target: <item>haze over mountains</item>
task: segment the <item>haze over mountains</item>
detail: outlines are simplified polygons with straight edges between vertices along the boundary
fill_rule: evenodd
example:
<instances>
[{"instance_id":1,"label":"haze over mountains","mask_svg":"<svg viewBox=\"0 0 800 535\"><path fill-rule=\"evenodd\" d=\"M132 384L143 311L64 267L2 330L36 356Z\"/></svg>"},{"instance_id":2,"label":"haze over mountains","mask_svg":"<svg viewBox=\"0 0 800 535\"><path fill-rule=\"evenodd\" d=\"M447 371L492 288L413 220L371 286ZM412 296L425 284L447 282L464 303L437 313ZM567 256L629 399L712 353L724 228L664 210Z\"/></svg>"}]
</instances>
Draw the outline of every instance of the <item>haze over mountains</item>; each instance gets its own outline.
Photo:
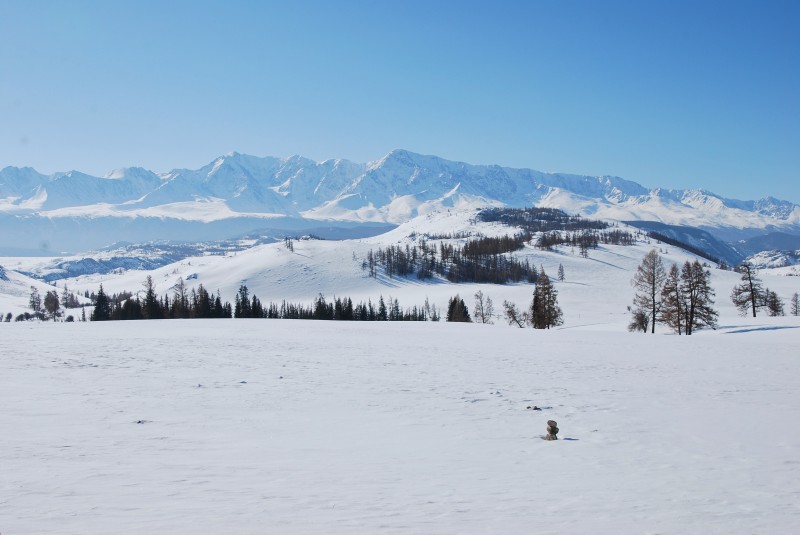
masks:
<instances>
[{"instance_id":1,"label":"haze over mountains","mask_svg":"<svg viewBox=\"0 0 800 535\"><path fill-rule=\"evenodd\" d=\"M7 167L0 171L0 223L15 230L4 234L0 247L7 255L19 250L53 252L97 248L119 241L139 242L158 239L207 240L231 238L253 231L340 233L350 236L375 234L417 216L439 210L493 206L523 207L532 205L558 208L593 218L657 223L700 228L723 240L733 242L777 232L800 236L800 205L773 198L744 201L724 198L704 190L648 189L632 181L610 176L582 176L450 161L396 149L379 160L364 164L341 160L314 161L298 156L288 158L258 157L231 152L196 170L181 169L160 175L142 168L119 169L101 178L74 171L46 176L30 168Z\"/></svg>"}]
</instances>

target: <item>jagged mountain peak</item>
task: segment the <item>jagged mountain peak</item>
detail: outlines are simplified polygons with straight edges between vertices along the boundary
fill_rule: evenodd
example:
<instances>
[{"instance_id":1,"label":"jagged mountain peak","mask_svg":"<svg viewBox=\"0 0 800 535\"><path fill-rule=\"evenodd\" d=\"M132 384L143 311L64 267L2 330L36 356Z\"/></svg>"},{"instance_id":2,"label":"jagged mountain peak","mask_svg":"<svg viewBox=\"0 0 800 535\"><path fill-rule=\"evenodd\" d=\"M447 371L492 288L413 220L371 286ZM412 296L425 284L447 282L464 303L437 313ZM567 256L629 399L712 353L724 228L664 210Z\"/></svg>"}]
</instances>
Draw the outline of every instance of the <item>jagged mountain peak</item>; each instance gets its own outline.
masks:
<instances>
[{"instance_id":1,"label":"jagged mountain peak","mask_svg":"<svg viewBox=\"0 0 800 535\"><path fill-rule=\"evenodd\" d=\"M704 228L774 230L800 233L800 206L770 197L756 201L731 201L704 189L648 189L638 183L611 175L591 176L537 171L496 165L476 165L398 148L365 165L338 158L319 162L297 155L284 158L254 156L232 151L218 157L198 169L176 169L161 176L139 167L120 168L99 179L76 171L45 176L30 168L5 168L0 173L0 211L41 211L69 208L86 213L79 207L106 206L112 215L124 212L125 217L137 216L137 210L149 210L147 217L158 207L158 217L170 217L180 204L180 217L226 218L244 213L253 214L300 216L322 219L400 223L419 214L461 206L503 205L513 207L543 205L608 219L659 221L669 224L694 226ZM214 207L221 209L219 215L209 214Z\"/></svg>"}]
</instances>

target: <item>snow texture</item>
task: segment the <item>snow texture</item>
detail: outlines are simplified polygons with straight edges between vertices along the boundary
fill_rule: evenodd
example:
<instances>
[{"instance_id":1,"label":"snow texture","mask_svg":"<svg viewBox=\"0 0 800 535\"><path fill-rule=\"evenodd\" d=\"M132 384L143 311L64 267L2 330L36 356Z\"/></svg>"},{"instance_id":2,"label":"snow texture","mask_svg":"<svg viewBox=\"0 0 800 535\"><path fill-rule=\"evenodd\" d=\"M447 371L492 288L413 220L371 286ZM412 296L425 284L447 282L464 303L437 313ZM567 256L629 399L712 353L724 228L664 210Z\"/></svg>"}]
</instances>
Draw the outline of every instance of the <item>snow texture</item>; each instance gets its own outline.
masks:
<instances>
[{"instance_id":1,"label":"snow texture","mask_svg":"<svg viewBox=\"0 0 800 535\"><path fill-rule=\"evenodd\" d=\"M696 259L692 254L653 242L628 247L602 246L584 258L564 246L547 252L528 247L514 254L554 275L563 264L566 281L554 281L566 323L548 332L508 327L498 316L493 325L383 322L364 323L269 320L181 320L92 323L16 322L0 324L0 532L49 534L164 533L757 533L793 531L800 520L800 429L797 425L800 328L797 317L740 317L728 297L740 275L711 267L720 329L679 337L658 328L656 336L625 332L633 293L629 280L645 254L656 247L668 265ZM512 232L508 227L475 222L475 211L429 212L379 236L344 241L296 240L291 251L281 243L242 242L234 251L189 250L190 256L147 270L123 269L52 280L76 292L138 290L148 274L162 296L180 279L217 291L229 302L242 282L264 302L286 300L309 303L319 293L361 300L396 297L403 308L422 304L426 298L441 311L457 292L471 308L473 294L480 289L499 307L505 298L524 308L531 301L531 284L485 285L368 277L359 265L369 250L447 233L492 236ZM58 276L75 258L0 258L6 280L0 280L0 312L23 313L32 285L42 294L54 287L26 274ZM762 269L764 284L788 301L800 279ZM550 419L559 423L559 441L541 441ZM110 262L121 254L117 248L96 259Z\"/></svg>"},{"instance_id":2,"label":"snow texture","mask_svg":"<svg viewBox=\"0 0 800 535\"><path fill-rule=\"evenodd\" d=\"M498 326L394 323L346 323L269 320L178 320L145 322L12 324L3 326L3 357L0 361L0 465L0 516L3 533L73 534L178 533L733 533L792 532L800 520L800 430L797 425L800 325L785 320L779 323L750 322L690 337L656 336L569 328L544 332ZM557 443L542 440L548 419L556 420L561 430Z\"/></svg>"}]
</instances>

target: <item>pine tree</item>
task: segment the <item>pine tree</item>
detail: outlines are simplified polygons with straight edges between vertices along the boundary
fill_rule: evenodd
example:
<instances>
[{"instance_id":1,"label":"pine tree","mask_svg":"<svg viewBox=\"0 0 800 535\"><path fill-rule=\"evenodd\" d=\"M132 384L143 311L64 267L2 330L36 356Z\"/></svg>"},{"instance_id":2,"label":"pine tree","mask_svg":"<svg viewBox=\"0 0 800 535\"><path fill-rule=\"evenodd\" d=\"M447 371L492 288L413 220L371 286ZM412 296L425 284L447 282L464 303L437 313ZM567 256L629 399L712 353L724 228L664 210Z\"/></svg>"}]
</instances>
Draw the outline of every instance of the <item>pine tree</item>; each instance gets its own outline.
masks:
<instances>
[{"instance_id":1,"label":"pine tree","mask_svg":"<svg viewBox=\"0 0 800 535\"><path fill-rule=\"evenodd\" d=\"M29 298L29 307L36 313L40 312L42 308L42 303L41 296L35 286L31 286L31 292Z\"/></svg>"},{"instance_id":2,"label":"pine tree","mask_svg":"<svg viewBox=\"0 0 800 535\"><path fill-rule=\"evenodd\" d=\"M377 321L388 321L388 311L384 300L381 294L379 298L379 302L378 306L377 317L376 316Z\"/></svg>"},{"instance_id":3,"label":"pine tree","mask_svg":"<svg viewBox=\"0 0 800 535\"><path fill-rule=\"evenodd\" d=\"M563 282L565 279L565 275L564 268L562 264L559 264L557 275L560 282Z\"/></svg>"},{"instance_id":4,"label":"pine tree","mask_svg":"<svg viewBox=\"0 0 800 535\"><path fill-rule=\"evenodd\" d=\"M800 295L796 291L792 296L790 303L790 311L791 315L796 316L800 316Z\"/></svg>"},{"instance_id":5,"label":"pine tree","mask_svg":"<svg viewBox=\"0 0 800 535\"><path fill-rule=\"evenodd\" d=\"M563 324L563 313L558 305L557 296L557 292L546 273L541 268L536 285L532 302L530 307L529 320L533 327L537 329L546 329Z\"/></svg>"},{"instance_id":6,"label":"pine tree","mask_svg":"<svg viewBox=\"0 0 800 535\"><path fill-rule=\"evenodd\" d=\"M251 317L251 313L249 291L246 285L241 284L235 299L235 318L247 318Z\"/></svg>"},{"instance_id":7,"label":"pine tree","mask_svg":"<svg viewBox=\"0 0 800 535\"><path fill-rule=\"evenodd\" d=\"M652 249L644 258L632 280L632 284L637 291L633 301L637 311L643 311L649 318L651 325L651 333L655 333L655 327L662 301L661 292L667 277L666 271L661 258L656 250ZM642 319L640 314L638 320Z\"/></svg>"},{"instance_id":8,"label":"pine tree","mask_svg":"<svg viewBox=\"0 0 800 535\"><path fill-rule=\"evenodd\" d=\"M681 289L685 299L685 306L686 316L685 331L687 335L691 335L694 331L707 327L716 328L718 314L713 307L714 301L714 292L710 285L710 272L701 265L696 259L693 263L685 262L681 274Z\"/></svg>"},{"instance_id":9,"label":"pine tree","mask_svg":"<svg viewBox=\"0 0 800 535\"><path fill-rule=\"evenodd\" d=\"M782 299L778 296L776 292L767 289L765 292L766 299L765 300L765 304L769 316L785 316L784 305Z\"/></svg>"},{"instance_id":10,"label":"pine tree","mask_svg":"<svg viewBox=\"0 0 800 535\"><path fill-rule=\"evenodd\" d=\"M464 301L459 297L461 296L457 295L448 301L448 309L446 317L446 322L471 322L469 311Z\"/></svg>"},{"instance_id":11,"label":"pine tree","mask_svg":"<svg viewBox=\"0 0 800 535\"><path fill-rule=\"evenodd\" d=\"M673 264L668 273L661 291L661 297L662 303L659 312L659 321L665 324L680 335L683 333L684 317L684 300L680 280L680 273L676 264Z\"/></svg>"},{"instance_id":12,"label":"pine tree","mask_svg":"<svg viewBox=\"0 0 800 535\"><path fill-rule=\"evenodd\" d=\"M55 290L46 292L44 300L44 306L46 311L52 318L55 321L58 315L58 311L60 307L60 304L58 294Z\"/></svg>"},{"instance_id":13,"label":"pine tree","mask_svg":"<svg viewBox=\"0 0 800 535\"><path fill-rule=\"evenodd\" d=\"M162 308L159 302L159 299L155 292L155 287L152 276L148 275L143 283L145 290L145 296L142 308L142 312L144 319L158 319L162 318Z\"/></svg>"},{"instance_id":14,"label":"pine tree","mask_svg":"<svg viewBox=\"0 0 800 535\"><path fill-rule=\"evenodd\" d=\"M101 284L95 300L95 308L91 315L91 321L107 321L111 319L111 305L109 299L105 293Z\"/></svg>"},{"instance_id":15,"label":"pine tree","mask_svg":"<svg viewBox=\"0 0 800 535\"><path fill-rule=\"evenodd\" d=\"M754 266L748 262L744 262L735 268L736 272L741 274L742 283L733 288L731 296L731 300L742 315L746 315L749 308L753 317L757 317L757 309L764 305L764 292L762 282L757 276L757 272Z\"/></svg>"}]
</instances>

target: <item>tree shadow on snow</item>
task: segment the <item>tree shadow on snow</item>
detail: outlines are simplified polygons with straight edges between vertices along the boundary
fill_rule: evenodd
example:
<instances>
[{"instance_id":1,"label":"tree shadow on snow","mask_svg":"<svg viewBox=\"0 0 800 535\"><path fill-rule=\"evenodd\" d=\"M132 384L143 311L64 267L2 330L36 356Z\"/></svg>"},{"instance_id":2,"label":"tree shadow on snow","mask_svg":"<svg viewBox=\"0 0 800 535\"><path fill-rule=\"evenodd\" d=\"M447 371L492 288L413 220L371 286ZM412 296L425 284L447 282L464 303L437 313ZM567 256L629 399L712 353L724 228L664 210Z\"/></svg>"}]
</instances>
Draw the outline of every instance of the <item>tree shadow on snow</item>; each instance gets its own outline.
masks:
<instances>
[{"instance_id":1,"label":"tree shadow on snow","mask_svg":"<svg viewBox=\"0 0 800 535\"><path fill-rule=\"evenodd\" d=\"M769 331L787 329L796 329L800 328L800 326L766 326L760 327L747 328L735 330L725 333L726 334L733 334L746 333L760 331Z\"/></svg>"}]
</instances>

